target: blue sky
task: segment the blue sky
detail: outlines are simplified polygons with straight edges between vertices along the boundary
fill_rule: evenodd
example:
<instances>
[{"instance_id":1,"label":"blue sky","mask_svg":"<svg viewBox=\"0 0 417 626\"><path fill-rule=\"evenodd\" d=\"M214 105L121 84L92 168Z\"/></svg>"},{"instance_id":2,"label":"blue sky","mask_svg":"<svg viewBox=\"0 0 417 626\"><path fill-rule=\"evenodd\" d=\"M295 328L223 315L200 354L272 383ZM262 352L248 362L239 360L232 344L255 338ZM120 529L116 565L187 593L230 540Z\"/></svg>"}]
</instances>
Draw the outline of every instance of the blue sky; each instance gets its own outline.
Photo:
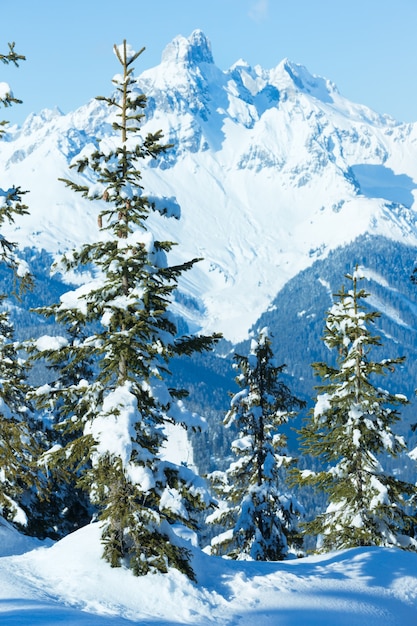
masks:
<instances>
[{"instance_id":1,"label":"blue sky","mask_svg":"<svg viewBox=\"0 0 417 626\"><path fill-rule=\"evenodd\" d=\"M126 38L136 50L145 45L146 50L136 68L136 74L159 63L163 49L178 33L188 37L194 29L201 28L211 42L215 64L225 71L241 57L250 64L272 69L286 56L292 61L306 66L310 72L331 79L345 97L403 121L417 121L417 0L118 0L17 0L4 2L1 11L1 52L7 51L7 41L15 41L17 50L28 58L18 69L0 66L0 80L10 84L14 92L25 103L2 112L1 117L20 124L29 113L57 106L65 113L78 107L97 95L107 95L112 91L111 78L117 69L112 46Z\"/></svg>"}]
</instances>

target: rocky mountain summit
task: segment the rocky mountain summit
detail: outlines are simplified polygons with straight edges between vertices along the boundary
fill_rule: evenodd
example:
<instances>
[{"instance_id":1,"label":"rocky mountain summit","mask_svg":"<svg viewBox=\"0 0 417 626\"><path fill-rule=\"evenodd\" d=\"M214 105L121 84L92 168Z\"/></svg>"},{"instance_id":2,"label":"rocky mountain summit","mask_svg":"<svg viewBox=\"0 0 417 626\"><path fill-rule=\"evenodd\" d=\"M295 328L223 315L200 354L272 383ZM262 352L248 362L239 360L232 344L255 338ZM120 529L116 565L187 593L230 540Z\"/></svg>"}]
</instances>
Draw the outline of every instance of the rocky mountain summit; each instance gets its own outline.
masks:
<instances>
[{"instance_id":1,"label":"rocky mountain summit","mask_svg":"<svg viewBox=\"0 0 417 626\"><path fill-rule=\"evenodd\" d=\"M209 41L201 31L194 31L189 38L178 36L165 48L160 65L141 72L137 66L137 87L149 98L142 133L162 129L165 141L173 146L166 155L146 164L143 174L145 190L156 197L162 196L181 208L181 220L156 219L151 223L158 236L179 242L173 254L179 261L199 256L204 258L181 283L183 297L177 306L192 327L210 331L222 331L229 340L240 341L288 281L336 248L350 244L362 235L380 236L414 247L417 243L417 232L414 199L417 176L417 125L403 124L344 98L333 83L286 59L270 70L238 60L227 72L217 68ZM23 246L45 250L53 255L97 236L95 208L90 201L75 197L57 178L69 176L69 168L84 148L112 135L112 114L105 103L93 101L65 116L57 110L31 115L21 127L12 127L0 145L1 187L17 184L31 192L25 197L31 214L12 226L9 236Z\"/></svg>"}]
</instances>

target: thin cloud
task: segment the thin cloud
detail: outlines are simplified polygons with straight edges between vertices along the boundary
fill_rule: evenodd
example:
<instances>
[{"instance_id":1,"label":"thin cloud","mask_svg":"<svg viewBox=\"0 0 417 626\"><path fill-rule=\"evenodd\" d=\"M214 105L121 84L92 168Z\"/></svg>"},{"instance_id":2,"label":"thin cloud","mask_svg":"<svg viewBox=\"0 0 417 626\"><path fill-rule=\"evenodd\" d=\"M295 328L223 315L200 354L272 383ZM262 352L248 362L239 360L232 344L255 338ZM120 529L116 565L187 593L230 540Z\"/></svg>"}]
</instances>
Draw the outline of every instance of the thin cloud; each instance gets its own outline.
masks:
<instances>
[{"instance_id":1,"label":"thin cloud","mask_svg":"<svg viewBox=\"0 0 417 626\"><path fill-rule=\"evenodd\" d=\"M253 4L249 11L249 17L253 20L259 22L264 20L268 17L269 0L257 0Z\"/></svg>"}]
</instances>

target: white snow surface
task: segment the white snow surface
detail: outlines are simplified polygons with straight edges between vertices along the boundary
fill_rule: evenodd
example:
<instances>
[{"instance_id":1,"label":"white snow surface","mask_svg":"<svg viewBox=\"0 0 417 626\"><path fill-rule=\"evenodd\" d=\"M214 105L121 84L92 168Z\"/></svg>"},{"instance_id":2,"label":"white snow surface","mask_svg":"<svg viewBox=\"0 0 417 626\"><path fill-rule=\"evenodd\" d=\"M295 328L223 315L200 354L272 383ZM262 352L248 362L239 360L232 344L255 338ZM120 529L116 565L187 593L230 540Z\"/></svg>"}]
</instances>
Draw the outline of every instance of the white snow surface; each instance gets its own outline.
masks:
<instances>
[{"instance_id":1,"label":"white snow surface","mask_svg":"<svg viewBox=\"0 0 417 626\"><path fill-rule=\"evenodd\" d=\"M13 95L11 91L11 89L8 83L4 82L0 82L0 100L4 100L5 99L9 96L11 96Z\"/></svg>"},{"instance_id":2,"label":"white snow surface","mask_svg":"<svg viewBox=\"0 0 417 626\"><path fill-rule=\"evenodd\" d=\"M126 626L130 624L167 626L182 625L205 626L325 626L415 626L417 610L417 554L394 549L378 548L360 548L280 562L233 561L211 556L190 545L193 553L193 566L199 582L193 583L175 569L166 574L154 574L137 578L126 568L113 569L101 559L100 528L96 522L70 535L53 545L42 545L19 534L2 521L0 527L0 623L4 626L55 626L62 623L68 626Z\"/></svg>"},{"instance_id":3,"label":"white snow surface","mask_svg":"<svg viewBox=\"0 0 417 626\"><path fill-rule=\"evenodd\" d=\"M333 83L286 59L269 70L240 61L224 72L214 64L210 43L199 30L188 38L179 37L167 46L160 65L140 73L140 63L136 68L139 89L147 95L149 104L141 135L162 129L165 142L175 145L159 163L140 164L146 195L165 198L169 215L182 213L180 221L155 215L148 222L157 239L179 242L169 256L171 265L198 257L205 259L184 275L179 287L200 306L177 306L190 323L190 331L221 332L232 341L242 340L288 280L338 246L346 244L367 232L417 246L417 227L415 197L417 186L417 124L402 124L343 98ZM101 202L91 202L65 187L58 177L76 179L77 173L68 166L102 139L102 146L116 142L111 126L114 116L105 103L93 101L66 116L52 110L29 116L22 128L12 127L0 144L1 189L17 185L30 192L24 197L31 214L20 218L4 234L21 245L42 248L55 255L81 243L89 243L98 239L97 217ZM95 185L81 177L81 184ZM109 78L109 94L114 89Z\"/></svg>"}]
</instances>

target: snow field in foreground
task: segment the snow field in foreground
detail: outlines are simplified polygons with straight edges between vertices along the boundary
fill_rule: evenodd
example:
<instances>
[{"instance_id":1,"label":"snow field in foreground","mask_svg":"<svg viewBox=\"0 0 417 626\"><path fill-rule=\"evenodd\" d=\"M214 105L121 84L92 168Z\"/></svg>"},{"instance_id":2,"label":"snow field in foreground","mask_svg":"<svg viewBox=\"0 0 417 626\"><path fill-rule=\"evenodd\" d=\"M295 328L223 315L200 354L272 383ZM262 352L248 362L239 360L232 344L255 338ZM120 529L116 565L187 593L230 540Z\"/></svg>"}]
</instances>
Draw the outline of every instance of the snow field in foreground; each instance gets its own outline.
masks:
<instances>
[{"instance_id":1,"label":"snow field in foreground","mask_svg":"<svg viewBox=\"0 0 417 626\"><path fill-rule=\"evenodd\" d=\"M50 546L25 538L3 523L0 527L0 595L0 619L2 626L16 625L119 626L130 624L169 626L176 624L191 624L197 626L273 626L345 626L365 625L370 626L415 626L417 611L417 554L386 548L360 548L278 563L234 561L208 556L194 547L193 565L199 581L197 586L173 569L166 575L158 574L135 578L128 569L112 569L101 559L100 524L92 524Z\"/></svg>"}]
</instances>

